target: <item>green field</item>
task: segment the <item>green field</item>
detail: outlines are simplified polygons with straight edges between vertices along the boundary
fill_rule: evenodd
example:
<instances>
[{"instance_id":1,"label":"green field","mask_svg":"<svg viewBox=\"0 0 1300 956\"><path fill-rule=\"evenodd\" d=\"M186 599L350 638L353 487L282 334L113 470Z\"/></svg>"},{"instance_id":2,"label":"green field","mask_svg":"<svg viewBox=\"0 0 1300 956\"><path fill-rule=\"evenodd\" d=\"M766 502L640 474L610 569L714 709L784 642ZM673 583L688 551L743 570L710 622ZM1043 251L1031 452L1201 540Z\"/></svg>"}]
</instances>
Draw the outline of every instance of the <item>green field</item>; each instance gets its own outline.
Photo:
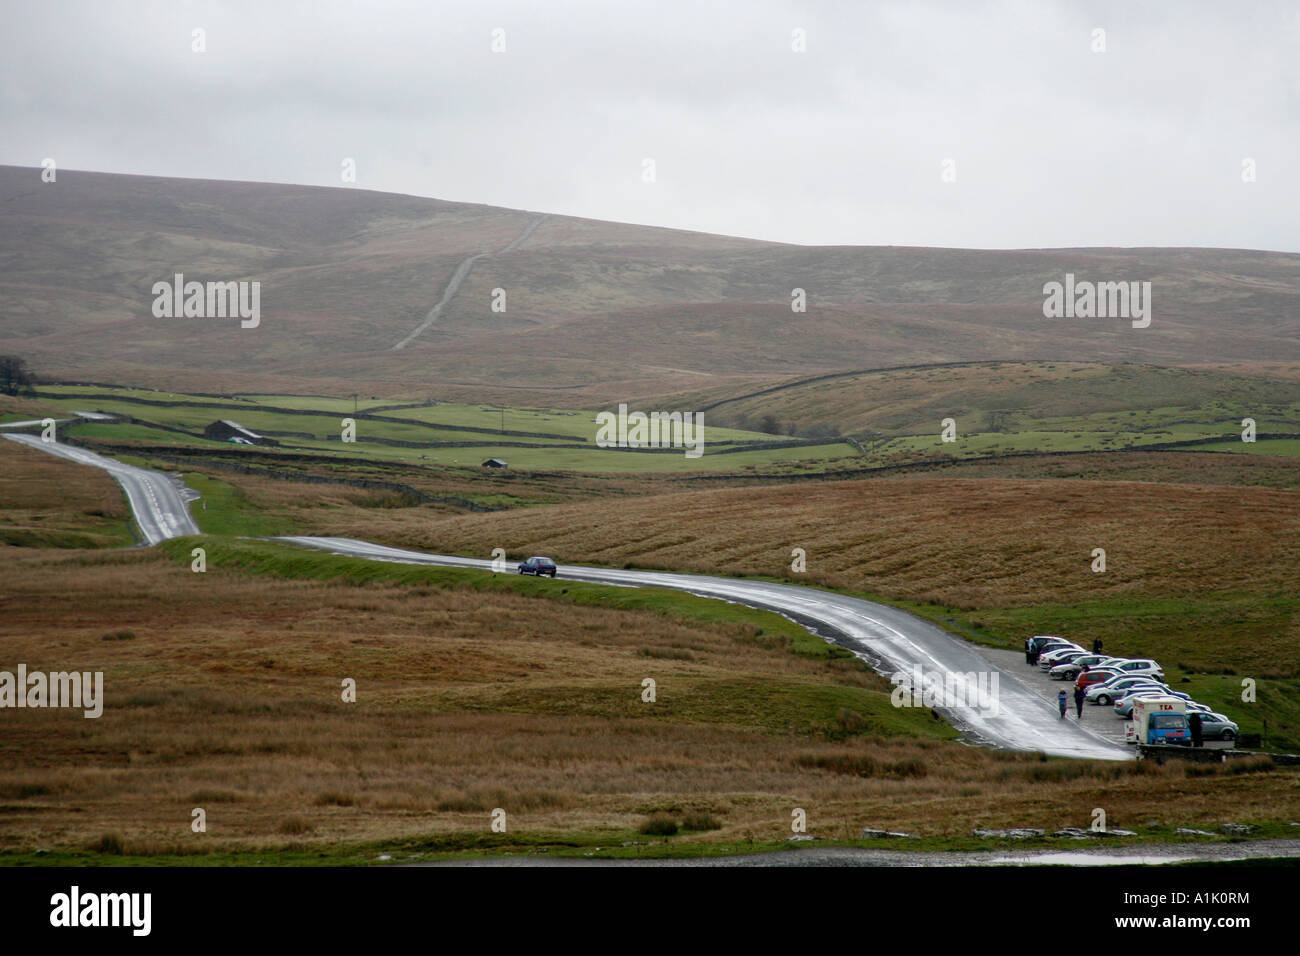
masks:
<instances>
[{"instance_id":1,"label":"green field","mask_svg":"<svg viewBox=\"0 0 1300 956\"><path fill-rule=\"evenodd\" d=\"M135 419L130 422L73 422L65 426L86 439L230 449L239 447L202 438L203 428L226 417L277 441L282 452L477 470L487 457L503 458L513 470L633 475L719 473L778 475L1048 453L1104 452L1153 448L1300 458L1300 439L1280 436L1300 435L1300 404L1294 382L1146 366L1013 362L850 373L774 387L751 396L681 395L664 399L659 408L704 408L706 452L694 460L677 451L596 448L597 410L439 401L431 396L402 399L358 398L334 396L256 394L227 399L139 389L75 385L41 385L37 401L54 416L71 416L75 410L100 411ZM1252 444L1240 441L1242 418L1254 417L1260 438ZM343 420L355 416L355 444L340 442ZM942 442L940 432L944 418L956 420L956 442ZM792 431L798 444L749 450L749 443L791 442ZM147 404L156 401L189 403L174 406Z\"/></svg>"},{"instance_id":2,"label":"green field","mask_svg":"<svg viewBox=\"0 0 1300 956\"><path fill-rule=\"evenodd\" d=\"M379 412L355 420L356 443L344 445L340 440L343 419L352 417L352 398L265 394L240 398L237 408L222 408L218 399L133 389L95 388L95 398L58 396L86 393L86 386L42 386L38 400L53 416L70 416L76 410L100 411L136 419L131 422L72 422L64 426L85 439L233 450L241 446L202 438L202 430L217 418L230 418L279 442L280 452L316 455L477 470L486 458L503 458L516 471L566 471L596 474L801 473L1049 452L1100 452L1157 447L1300 458L1300 439L1282 438L1241 443L1241 405L1227 399L1207 399L1201 378L1188 382L1174 369L1170 378L1145 369L1142 394L1132 399L1145 407L1103 409L1104 383L1114 384L1110 373L1090 367L1027 366L1050 380L1043 387L1061 388L1050 376L1064 376L1065 384L1088 386L1069 404L1078 414L1044 414L1045 398L1023 408L990 413L987 402L912 403L910 414L931 415L925 429L890 435L873 429L856 429L859 445L834 439L779 448L746 450L747 443L787 442L789 437L707 424L726 421L727 412L705 412L706 453L693 459L680 452L596 448L594 411L442 402ZM1262 435L1300 433L1300 402L1266 404L1288 390L1269 387L1255 399L1257 430ZM845 384L797 386L783 400L797 410L805 390L845 403ZM955 407L957 441L940 440L941 420L928 405ZM895 384L901 389L910 380L931 381L927 375L911 371ZM195 402L176 406L152 405L131 399ZM1172 397L1202 400L1196 407L1166 403ZM387 405L387 401L369 398L360 407Z\"/></svg>"},{"instance_id":3,"label":"green field","mask_svg":"<svg viewBox=\"0 0 1300 956\"><path fill-rule=\"evenodd\" d=\"M135 389L99 389L95 398L57 398L72 387L45 387L38 395L43 405L62 417L78 409L116 414L136 421L69 423L78 436L90 439L230 449L235 445L202 437L203 428L220 418L232 418L257 433L275 437L285 451L309 452L326 456L368 457L377 461L427 463L477 469L486 458L503 458L515 469L604 473L682 473L765 468L811 460L844 458L855 453L850 445L836 442L747 450L748 445L783 440L778 436L737 429L704 427L705 448L702 456L688 459L683 450L651 451L598 448L595 443L595 413L446 403L387 412L373 418L355 418L355 443L341 443L343 418L351 418L351 400L294 396L257 396L261 402L236 409L219 408L199 397L200 405L161 406L130 400L147 396ZM167 401L189 400L181 396L166 396ZM410 442L414 447L387 442ZM411 419L428 425L392 419Z\"/></svg>"}]
</instances>

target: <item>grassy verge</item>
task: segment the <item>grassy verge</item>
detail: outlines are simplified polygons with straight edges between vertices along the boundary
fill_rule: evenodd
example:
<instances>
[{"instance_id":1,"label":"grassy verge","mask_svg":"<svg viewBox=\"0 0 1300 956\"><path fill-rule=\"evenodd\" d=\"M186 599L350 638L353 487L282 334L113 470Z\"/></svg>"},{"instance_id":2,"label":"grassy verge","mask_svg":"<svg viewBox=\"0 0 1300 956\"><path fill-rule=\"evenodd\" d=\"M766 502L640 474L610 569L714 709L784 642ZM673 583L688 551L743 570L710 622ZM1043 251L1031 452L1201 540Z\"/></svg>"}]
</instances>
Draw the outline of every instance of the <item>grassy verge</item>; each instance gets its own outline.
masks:
<instances>
[{"instance_id":1,"label":"grassy verge","mask_svg":"<svg viewBox=\"0 0 1300 956\"><path fill-rule=\"evenodd\" d=\"M273 536L293 533L294 529L288 521L265 516L255 507L242 490L227 482L207 476L189 472L184 477L186 484L202 496L190 506L191 515L204 533L215 535Z\"/></svg>"}]
</instances>

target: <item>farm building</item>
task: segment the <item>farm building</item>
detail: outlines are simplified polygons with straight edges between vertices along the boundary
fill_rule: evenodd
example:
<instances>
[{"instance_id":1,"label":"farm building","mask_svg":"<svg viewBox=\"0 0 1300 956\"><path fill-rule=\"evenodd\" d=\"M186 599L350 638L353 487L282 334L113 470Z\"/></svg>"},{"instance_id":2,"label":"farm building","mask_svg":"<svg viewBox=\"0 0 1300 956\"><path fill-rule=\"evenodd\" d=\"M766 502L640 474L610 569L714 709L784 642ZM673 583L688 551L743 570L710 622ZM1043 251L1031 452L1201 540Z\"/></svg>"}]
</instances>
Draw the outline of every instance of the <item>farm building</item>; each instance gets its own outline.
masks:
<instances>
[{"instance_id":1,"label":"farm building","mask_svg":"<svg viewBox=\"0 0 1300 956\"><path fill-rule=\"evenodd\" d=\"M482 463L482 467L504 469L508 467L507 461L497 458L490 458Z\"/></svg>"},{"instance_id":2,"label":"farm building","mask_svg":"<svg viewBox=\"0 0 1300 956\"><path fill-rule=\"evenodd\" d=\"M238 443L269 445L279 444L273 440L260 435L234 421L228 420L219 420L212 423L205 428L203 434L205 438L221 441L230 441L239 440Z\"/></svg>"}]
</instances>

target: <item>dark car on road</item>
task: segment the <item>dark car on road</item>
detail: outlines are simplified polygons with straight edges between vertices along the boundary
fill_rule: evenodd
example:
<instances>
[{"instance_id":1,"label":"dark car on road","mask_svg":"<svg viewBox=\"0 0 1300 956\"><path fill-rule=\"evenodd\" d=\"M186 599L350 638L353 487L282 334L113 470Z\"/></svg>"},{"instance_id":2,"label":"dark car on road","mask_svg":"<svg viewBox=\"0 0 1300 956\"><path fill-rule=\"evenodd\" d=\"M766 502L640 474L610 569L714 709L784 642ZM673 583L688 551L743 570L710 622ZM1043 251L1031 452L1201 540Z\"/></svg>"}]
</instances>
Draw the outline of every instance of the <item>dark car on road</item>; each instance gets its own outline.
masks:
<instances>
[{"instance_id":1,"label":"dark car on road","mask_svg":"<svg viewBox=\"0 0 1300 956\"><path fill-rule=\"evenodd\" d=\"M557 566L551 558L543 556L533 556L518 565L518 571L522 574L533 574L537 576L548 575L553 578L557 575Z\"/></svg>"}]
</instances>

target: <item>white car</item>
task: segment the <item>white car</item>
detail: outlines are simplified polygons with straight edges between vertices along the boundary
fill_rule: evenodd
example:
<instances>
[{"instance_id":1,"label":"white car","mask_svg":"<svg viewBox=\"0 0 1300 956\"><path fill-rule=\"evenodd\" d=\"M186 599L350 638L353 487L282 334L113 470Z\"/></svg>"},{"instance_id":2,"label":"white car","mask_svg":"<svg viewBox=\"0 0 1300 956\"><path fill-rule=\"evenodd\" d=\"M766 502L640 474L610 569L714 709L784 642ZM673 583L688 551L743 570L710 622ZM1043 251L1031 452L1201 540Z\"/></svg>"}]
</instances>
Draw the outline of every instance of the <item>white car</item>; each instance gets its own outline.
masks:
<instances>
[{"instance_id":1,"label":"white car","mask_svg":"<svg viewBox=\"0 0 1300 956\"><path fill-rule=\"evenodd\" d=\"M1164 683L1165 673L1158 663L1150 659L1127 659L1107 666L1122 673L1133 676L1143 676L1152 677Z\"/></svg>"}]
</instances>

